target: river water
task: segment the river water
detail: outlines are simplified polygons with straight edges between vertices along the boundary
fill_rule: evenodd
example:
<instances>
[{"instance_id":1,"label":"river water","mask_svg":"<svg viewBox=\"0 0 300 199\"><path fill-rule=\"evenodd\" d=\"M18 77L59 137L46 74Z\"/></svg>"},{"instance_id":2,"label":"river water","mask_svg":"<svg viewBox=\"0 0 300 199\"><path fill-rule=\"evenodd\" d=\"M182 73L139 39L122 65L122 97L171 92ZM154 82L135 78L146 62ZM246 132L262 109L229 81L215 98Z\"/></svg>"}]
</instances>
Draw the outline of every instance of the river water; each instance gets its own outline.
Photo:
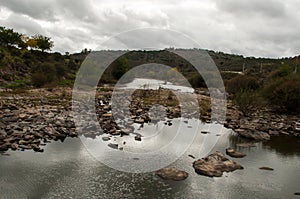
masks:
<instances>
[{"instance_id":1,"label":"river water","mask_svg":"<svg viewBox=\"0 0 300 199\"><path fill-rule=\"evenodd\" d=\"M226 173L220 178L210 178L198 175L194 171L192 167L193 159L187 156L194 151L188 149L186 153L170 166L185 170L189 173L189 177L184 181L176 182L166 181L155 176L153 172L137 174L122 172L110 168L94 159L79 138L69 138L62 142L54 142L47 145L44 153L37 153L30 151L9 151L8 155L0 155L0 198L98 198L250 198L298 198L293 194L300 191L300 142L294 138L284 137L277 137L267 142L257 143L255 147L238 149L248 155L244 158L235 160L244 166L244 170L238 170L232 173ZM229 130L220 139L212 151L218 150L224 152L224 148L245 142ZM263 166L273 167L274 171L258 170ZM199 132L198 138L206 136Z\"/></svg>"}]
</instances>

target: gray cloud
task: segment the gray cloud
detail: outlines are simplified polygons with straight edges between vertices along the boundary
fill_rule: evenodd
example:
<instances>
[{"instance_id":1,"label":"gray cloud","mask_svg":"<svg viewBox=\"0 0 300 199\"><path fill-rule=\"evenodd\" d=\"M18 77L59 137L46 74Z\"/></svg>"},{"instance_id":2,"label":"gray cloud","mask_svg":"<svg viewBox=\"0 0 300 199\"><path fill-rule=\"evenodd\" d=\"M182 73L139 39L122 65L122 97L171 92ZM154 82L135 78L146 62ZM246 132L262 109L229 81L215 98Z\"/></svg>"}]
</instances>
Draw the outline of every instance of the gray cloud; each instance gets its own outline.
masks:
<instances>
[{"instance_id":1,"label":"gray cloud","mask_svg":"<svg viewBox=\"0 0 300 199\"><path fill-rule=\"evenodd\" d=\"M109 0L87 0L83 1L69 0L51 0L47 1L31 0L2 0L0 4L0 23L6 26L31 35L37 33L49 36L54 40L55 46L53 50L63 52L68 51L72 52L79 51L84 48L95 48L109 38L122 32L142 27L164 28L182 32L198 42L203 48L241 54L249 56L265 56L270 57L293 56L299 54L300 28L300 14L298 10L300 2L296 0L268 0L264 1L258 0L210 0L164 1L155 0L150 2L145 0L136 1L132 0L125 1ZM164 45L163 39L168 40L167 38L159 38L159 42Z\"/></svg>"},{"instance_id":2,"label":"gray cloud","mask_svg":"<svg viewBox=\"0 0 300 199\"><path fill-rule=\"evenodd\" d=\"M36 22L31 18L26 16L23 16L13 13L5 20L0 20L0 23L8 27L12 27L18 31L19 32L30 35L39 34L45 34L45 32L41 25Z\"/></svg>"},{"instance_id":3,"label":"gray cloud","mask_svg":"<svg viewBox=\"0 0 300 199\"><path fill-rule=\"evenodd\" d=\"M246 0L215 0L216 4L219 9L228 12L232 14L238 15L238 17L244 16L247 17L258 14L263 16L274 17L280 17L284 16L286 11L284 1L274 0L267 0L263 1L259 0L250 0L252 1Z\"/></svg>"},{"instance_id":4,"label":"gray cloud","mask_svg":"<svg viewBox=\"0 0 300 199\"><path fill-rule=\"evenodd\" d=\"M52 0L46 1L26 0L18 1L20 0L2 0L0 4L1 5L7 8L16 13L26 15L33 18L50 21L54 21L56 20L55 15L55 9L53 6L54 1Z\"/></svg>"}]
</instances>

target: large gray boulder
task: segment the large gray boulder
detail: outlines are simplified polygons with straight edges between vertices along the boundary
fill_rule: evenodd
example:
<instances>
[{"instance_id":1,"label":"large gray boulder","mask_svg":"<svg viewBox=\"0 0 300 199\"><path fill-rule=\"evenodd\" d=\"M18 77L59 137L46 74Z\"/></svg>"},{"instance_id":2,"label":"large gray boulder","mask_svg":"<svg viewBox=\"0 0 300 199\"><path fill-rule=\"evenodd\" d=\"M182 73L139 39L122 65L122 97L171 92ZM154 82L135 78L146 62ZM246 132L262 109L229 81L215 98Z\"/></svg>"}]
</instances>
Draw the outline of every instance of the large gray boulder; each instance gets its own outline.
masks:
<instances>
[{"instance_id":1,"label":"large gray boulder","mask_svg":"<svg viewBox=\"0 0 300 199\"><path fill-rule=\"evenodd\" d=\"M230 172L234 171L238 169L243 169L243 167L235 162L225 157L225 155L220 152L216 152L204 158L198 160L193 163L193 167L194 167L196 173L206 176L211 177L221 177L223 174L223 172Z\"/></svg>"}]
</instances>

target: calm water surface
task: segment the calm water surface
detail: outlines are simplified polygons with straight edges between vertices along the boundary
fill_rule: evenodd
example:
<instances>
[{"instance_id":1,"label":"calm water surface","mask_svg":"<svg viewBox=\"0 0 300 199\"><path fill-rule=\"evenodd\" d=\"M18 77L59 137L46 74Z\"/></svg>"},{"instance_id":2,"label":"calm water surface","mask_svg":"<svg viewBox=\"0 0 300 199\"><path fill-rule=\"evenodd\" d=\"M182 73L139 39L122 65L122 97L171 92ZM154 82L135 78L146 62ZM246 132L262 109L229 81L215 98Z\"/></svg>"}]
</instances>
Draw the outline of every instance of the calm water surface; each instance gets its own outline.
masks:
<instances>
[{"instance_id":1,"label":"calm water surface","mask_svg":"<svg viewBox=\"0 0 300 199\"><path fill-rule=\"evenodd\" d=\"M265 143L258 143L252 148L238 148L248 155L244 158L235 160L244 166L245 170L239 170L232 173L226 173L220 178L209 178L195 174L192 165L193 159L187 156L195 151L190 150L170 166L188 171L189 176L185 181L177 182L166 181L156 177L153 173L135 174L116 171L96 161L86 149L78 138L66 139L64 143L56 142L46 145L44 153L36 153L31 151L19 152L8 152L9 156L0 155L0 198L115 198L252 198L298 198L293 194L300 191L300 141L293 138L283 137L277 137ZM226 135L220 138L213 151L218 150L224 152L226 147L235 145L245 141L228 132ZM258 170L263 166L274 167L274 171ZM207 135L199 134L197 142Z\"/></svg>"}]
</instances>

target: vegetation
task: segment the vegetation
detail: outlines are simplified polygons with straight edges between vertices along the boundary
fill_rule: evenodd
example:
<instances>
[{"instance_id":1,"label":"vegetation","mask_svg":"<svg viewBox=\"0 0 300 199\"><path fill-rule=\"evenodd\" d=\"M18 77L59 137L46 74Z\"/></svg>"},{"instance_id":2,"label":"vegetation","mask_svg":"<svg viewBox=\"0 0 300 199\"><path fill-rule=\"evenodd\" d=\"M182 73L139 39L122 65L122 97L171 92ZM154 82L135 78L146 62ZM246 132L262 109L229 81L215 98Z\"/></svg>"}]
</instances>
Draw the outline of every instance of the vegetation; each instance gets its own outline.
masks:
<instances>
[{"instance_id":1,"label":"vegetation","mask_svg":"<svg viewBox=\"0 0 300 199\"><path fill-rule=\"evenodd\" d=\"M226 86L226 90L234 103L238 105L243 112L247 114L256 107L268 105L270 107L280 111L291 112L298 111L300 107L300 79L299 71L296 73L298 65L298 57L278 59L272 59L248 57L244 57L240 55L232 55L220 52L207 51L219 69ZM93 60L85 59L91 51L87 49L83 49L81 53L71 54L67 52L63 56L59 53L49 53L53 47L53 41L48 37L41 35L28 36L5 27L0 27L0 86L7 88L18 89L26 87L39 87L63 85L72 86L78 69L83 61L96 66L88 71L84 71L93 78L99 78L94 72L98 65ZM177 72L183 75L190 83L195 88L206 87L206 83L201 76L190 63L177 55L165 50L159 51L134 51L128 52L121 56L108 67L101 78L100 83L115 83L128 71L132 68L141 64L154 63L166 65L172 68L167 75L176 78ZM210 81L210 85L217 87L221 85L214 84L216 76L213 73L207 72L206 76ZM158 77L165 81L166 74L159 74L159 71L149 71L154 77Z\"/></svg>"},{"instance_id":2,"label":"vegetation","mask_svg":"<svg viewBox=\"0 0 300 199\"><path fill-rule=\"evenodd\" d=\"M27 36L23 34L16 32L12 29L7 28L3 27L0 27L0 44L3 46L9 46L18 47L22 49L28 48L33 49L38 49L42 51L43 52L46 50L50 50L53 46L53 41L51 41L51 38L41 35L37 35L30 37Z\"/></svg>"},{"instance_id":3,"label":"vegetation","mask_svg":"<svg viewBox=\"0 0 300 199\"><path fill-rule=\"evenodd\" d=\"M240 76L237 76L227 82L227 92L234 94L246 91L248 92L252 90L255 90L259 88L259 83L257 78L250 76L238 75Z\"/></svg>"},{"instance_id":4,"label":"vegetation","mask_svg":"<svg viewBox=\"0 0 300 199\"><path fill-rule=\"evenodd\" d=\"M262 86L257 79L253 77L249 76L239 76L232 79L227 83L227 91L232 94L232 98L234 103L238 105L243 113L246 114L250 113L256 107L264 106L268 105L273 108L277 111L282 112L297 112L300 107L300 73L294 73L291 66L286 65L281 65L278 69L273 71L263 80Z\"/></svg>"},{"instance_id":5,"label":"vegetation","mask_svg":"<svg viewBox=\"0 0 300 199\"><path fill-rule=\"evenodd\" d=\"M300 74L298 73L287 73L286 71L286 67L282 67L273 74L271 78L267 81L263 89L262 95L269 101L270 105L271 104L278 107L280 110L285 111L292 112L297 111L300 107Z\"/></svg>"}]
</instances>

